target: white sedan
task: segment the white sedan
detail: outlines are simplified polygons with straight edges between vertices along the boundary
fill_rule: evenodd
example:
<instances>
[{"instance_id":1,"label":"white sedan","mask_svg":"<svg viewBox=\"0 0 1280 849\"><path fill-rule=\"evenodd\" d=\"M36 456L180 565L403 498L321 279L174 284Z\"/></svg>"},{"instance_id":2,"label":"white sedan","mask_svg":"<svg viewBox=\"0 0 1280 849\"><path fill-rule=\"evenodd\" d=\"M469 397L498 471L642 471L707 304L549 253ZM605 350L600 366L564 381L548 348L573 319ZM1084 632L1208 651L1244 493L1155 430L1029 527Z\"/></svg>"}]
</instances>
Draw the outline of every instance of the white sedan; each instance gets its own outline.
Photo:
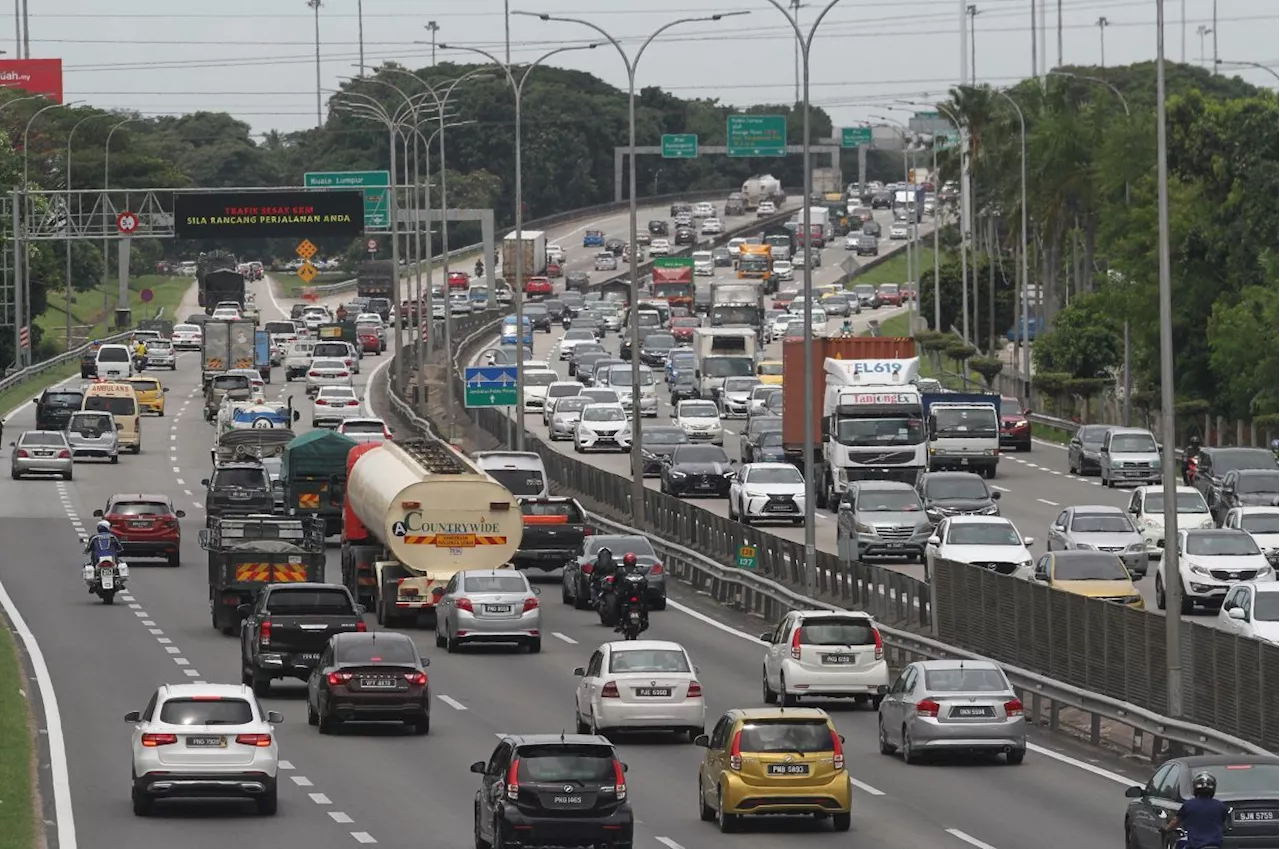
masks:
<instances>
[{"instance_id":1,"label":"white sedan","mask_svg":"<svg viewBox=\"0 0 1280 849\"><path fill-rule=\"evenodd\" d=\"M570 359L578 343L594 343L598 341L594 332L589 329L578 328L565 331L559 342L559 360L566 360Z\"/></svg>"},{"instance_id":2,"label":"white sedan","mask_svg":"<svg viewBox=\"0 0 1280 849\"><path fill-rule=\"evenodd\" d=\"M612 731L640 731L667 730L686 735L690 742L704 732L706 709L696 669L685 649L676 642L650 640L606 642L594 652L587 666L576 668L573 673L581 678L575 697L575 725L578 733L602 734Z\"/></svg>"},{"instance_id":3,"label":"white sedan","mask_svg":"<svg viewBox=\"0 0 1280 849\"><path fill-rule=\"evenodd\" d=\"M793 267L789 261L778 260L773 262L772 269L772 274L775 279L780 282L788 282L794 280Z\"/></svg>"},{"instance_id":4,"label":"white sedan","mask_svg":"<svg viewBox=\"0 0 1280 849\"><path fill-rule=\"evenodd\" d=\"M687 400L679 402L674 419L676 425L680 427L692 442L710 442L716 445L724 445L724 431L717 405L710 400Z\"/></svg>"},{"instance_id":5,"label":"white sedan","mask_svg":"<svg viewBox=\"0 0 1280 849\"><path fill-rule=\"evenodd\" d=\"M857 250L862 234L858 231L852 231L845 236L844 245L844 250Z\"/></svg>"},{"instance_id":6,"label":"white sedan","mask_svg":"<svg viewBox=\"0 0 1280 849\"><path fill-rule=\"evenodd\" d=\"M171 336L173 347L178 350L201 350L203 337L201 326L194 324L179 324L174 326Z\"/></svg>"},{"instance_id":7,"label":"white sedan","mask_svg":"<svg viewBox=\"0 0 1280 849\"><path fill-rule=\"evenodd\" d=\"M787 463L765 463L749 463L738 469L730 485L728 512L730 521L737 520L749 525L754 521L788 521L794 524L803 523L805 478L795 466Z\"/></svg>"},{"instance_id":8,"label":"white sedan","mask_svg":"<svg viewBox=\"0 0 1280 849\"><path fill-rule=\"evenodd\" d=\"M368 417L353 417L345 420L339 425L337 431L359 443L384 443L393 439L393 429L388 426L383 419Z\"/></svg>"},{"instance_id":9,"label":"white sedan","mask_svg":"<svg viewBox=\"0 0 1280 849\"><path fill-rule=\"evenodd\" d=\"M306 393L312 396L322 388L332 386L352 387L353 383L352 371L343 360L332 358L317 358L312 360L306 373Z\"/></svg>"},{"instance_id":10,"label":"white sedan","mask_svg":"<svg viewBox=\"0 0 1280 849\"><path fill-rule=\"evenodd\" d=\"M315 398L311 422L312 427L338 426L348 419L362 418L361 405L360 400L354 388L347 386L326 386L320 388Z\"/></svg>"},{"instance_id":11,"label":"white sedan","mask_svg":"<svg viewBox=\"0 0 1280 849\"><path fill-rule=\"evenodd\" d=\"M631 427L624 409L620 403L588 404L583 410L574 432L574 450L578 453L605 448L611 448L626 452L630 450L631 440Z\"/></svg>"},{"instance_id":12,"label":"white sedan","mask_svg":"<svg viewBox=\"0 0 1280 849\"><path fill-rule=\"evenodd\" d=\"M668 239L654 239L650 246L650 255L655 257L662 256L669 256L671 252L671 247Z\"/></svg>"},{"instance_id":13,"label":"white sedan","mask_svg":"<svg viewBox=\"0 0 1280 849\"><path fill-rule=\"evenodd\" d=\"M718 218L707 218L701 222L700 229L701 234L706 235L717 235L723 232L723 225Z\"/></svg>"},{"instance_id":14,"label":"white sedan","mask_svg":"<svg viewBox=\"0 0 1280 849\"><path fill-rule=\"evenodd\" d=\"M1034 543L1034 538L1021 536L1015 526L1007 519L996 516L963 515L943 518L927 541L925 551L927 574L932 574L934 560L943 559L972 564L981 564L999 573L1030 579L1032 575L1032 556L1028 547Z\"/></svg>"},{"instance_id":15,"label":"white sedan","mask_svg":"<svg viewBox=\"0 0 1280 849\"><path fill-rule=\"evenodd\" d=\"M239 309L231 308L220 308L214 310L211 316L211 320L216 321L235 321L241 319L241 313Z\"/></svg>"},{"instance_id":16,"label":"white sedan","mask_svg":"<svg viewBox=\"0 0 1280 849\"><path fill-rule=\"evenodd\" d=\"M762 201L757 208L757 217L766 217L777 213L777 209L774 203L769 201Z\"/></svg>"},{"instance_id":17,"label":"white sedan","mask_svg":"<svg viewBox=\"0 0 1280 849\"><path fill-rule=\"evenodd\" d=\"M164 685L154 693L145 712L132 711L125 715L125 721L132 724L132 803L135 816L149 816L159 798L206 798L217 795L254 801L260 814L274 815L277 811L278 742L272 726L284 720L277 711L263 711L251 689L244 685L194 683Z\"/></svg>"},{"instance_id":18,"label":"white sedan","mask_svg":"<svg viewBox=\"0 0 1280 849\"><path fill-rule=\"evenodd\" d=\"M545 404L549 387L560 379L559 375L551 369L541 370L531 369L527 363L523 373L524 385L523 409L526 413L531 412L542 413Z\"/></svg>"},{"instance_id":19,"label":"white sedan","mask_svg":"<svg viewBox=\"0 0 1280 849\"><path fill-rule=\"evenodd\" d=\"M892 240L904 240L909 238L909 232L906 224L894 223L890 228L889 238Z\"/></svg>"}]
</instances>

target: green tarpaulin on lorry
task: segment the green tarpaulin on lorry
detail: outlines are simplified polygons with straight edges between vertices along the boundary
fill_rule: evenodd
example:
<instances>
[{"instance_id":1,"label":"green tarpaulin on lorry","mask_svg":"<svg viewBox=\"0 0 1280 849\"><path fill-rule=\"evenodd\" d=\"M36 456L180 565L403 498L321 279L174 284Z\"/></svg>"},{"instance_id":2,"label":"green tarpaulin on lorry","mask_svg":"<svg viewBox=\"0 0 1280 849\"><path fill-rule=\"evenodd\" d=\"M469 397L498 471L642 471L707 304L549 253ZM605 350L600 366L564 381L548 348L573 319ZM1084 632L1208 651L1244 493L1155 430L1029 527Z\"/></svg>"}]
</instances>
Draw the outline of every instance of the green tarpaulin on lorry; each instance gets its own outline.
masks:
<instances>
[{"instance_id":1,"label":"green tarpaulin on lorry","mask_svg":"<svg viewBox=\"0 0 1280 849\"><path fill-rule=\"evenodd\" d=\"M281 478L286 481L296 476L338 475L345 477L346 461L350 450L359 443L348 437L328 429L313 429L291 441L285 448L282 457Z\"/></svg>"}]
</instances>

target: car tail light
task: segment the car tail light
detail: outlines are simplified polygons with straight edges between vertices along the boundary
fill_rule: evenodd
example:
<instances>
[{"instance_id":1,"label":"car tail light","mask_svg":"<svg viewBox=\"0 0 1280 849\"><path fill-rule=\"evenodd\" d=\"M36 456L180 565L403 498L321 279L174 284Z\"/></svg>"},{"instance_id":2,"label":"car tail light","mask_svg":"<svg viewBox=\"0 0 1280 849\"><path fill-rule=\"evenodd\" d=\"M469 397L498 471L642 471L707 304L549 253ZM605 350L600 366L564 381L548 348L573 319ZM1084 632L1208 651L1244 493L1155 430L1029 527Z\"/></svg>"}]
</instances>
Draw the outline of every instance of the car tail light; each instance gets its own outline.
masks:
<instances>
[{"instance_id":1,"label":"car tail light","mask_svg":"<svg viewBox=\"0 0 1280 849\"><path fill-rule=\"evenodd\" d=\"M590 536L595 533L594 529L590 527L586 527L583 532L584 536Z\"/></svg>"},{"instance_id":2,"label":"car tail light","mask_svg":"<svg viewBox=\"0 0 1280 849\"><path fill-rule=\"evenodd\" d=\"M615 780L614 791L616 798L620 801L625 799L627 794L627 789L625 779L624 767L621 761L614 759L614 774Z\"/></svg>"},{"instance_id":3,"label":"car tail light","mask_svg":"<svg viewBox=\"0 0 1280 849\"><path fill-rule=\"evenodd\" d=\"M424 672L419 671L417 672L405 673L405 678L411 685L422 686L426 686L428 682L428 675Z\"/></svg>"},{"instance_id":4,"label":"car tail light","mask_svg":"<svg viewBox=\"0 0 1280 849\"><path fill-rule=\"evenodd\" d=\"M520 762L520 758L515 758L512 762L507 774L506 783L506 795L509 800L517 800L519 795L518 773Z\"/></svg>"},{"instance_id":5,"label":"car tail light","mask_svg":"<svg viewBox=\"0 0 1280 849\"><path fill-rule=\"evenodd\" d=\"M347 378L351 376L349 371L337 372L336 377L343 378Z\"/></svg>"},{"instance_id":6,"label":"car tail light","mask_svg":"<svg viewBox=\"0 0 1280 849\"><path fill-rule=\"evenodd\" d=\"M590 563L583 563L580 568L583 574L592 574L594 570L594 565Z\"/></svg>"},{"instance_id":7,"label":"car tail light","mask_svg":"<svg viewBox=\"0 0 1280 849\"><path fill-rule=\"evenodd\" d=\"M269 619L264 619L260 625L259 632L259 641L261 646L269 646L271 642L272 628L272 621Z\"/></svg>"},{"instance_id":8,"label":"car tail light","mask_svg":"<svg viewBox=\"0 0 1280 849\"><path fill-rule=\"evenodd\" d=\"M235 741L237 744L255 747L264 748L269 747L272 742L272 735L268 734L253 733L247 734L240 734L236 736Z\"/></svg>"},{"instance_id":9,"label":"car tail light","mask_svg":"<svg viewBox=\"0 0 1280 849\"><path fill-rule=\"evenodd\" d=\"M703 692L701 685L697 682L690 682L686 698L702 698Z\"/></svg>"},{"instance_id":10,"label":"car tail light","mask_svg":"<svg viewBox=\"0 0 1280 849\"><path fill-rule=\"evenodd\" d=\"M455 601L455 605L459 610L463 610L474 613L474 607L470 599L464 598L460 598Z\"/></svg>"},{"instance_id":11,"label":"car tail light","mask_svg":"<svg viewBox=\"0 0 1280 849\"><path fill-rule=\"evenodd\" d=\"M359 406L359 400L350 400L346 402L346 406Z\"/></svg>"},{"instance_id":12,"label":"car tail light","mask_svg":"<svg viewBox=\"0 0 1280 849\"><path fill-rule=\"evenodd\" d=\"M69 450L63 449L58 453L58 459L70 459L71 455Z\"/></svg>"},{"instance_id":13,"label":"car tail light","mask_svg":"<svg viewBox=\"0 0 1280 849\"><path fill-rule=\"evenodd\" d=\"M333 672L328 674L327 681L330 686L339 686L344 685L352 679L352 673L346 672Z\"/></svg>"},{"instance_id":14,"label":"car tail light","mask_svg":"<svg viewBox=\"0 0 1280 849\"><path fill-rule=\"evenodd\" d=\"M315 406L328 406L329 402L325 399L321 398L317 398L315 401Z\"/></svg>"},{"instance_id":15,"label":"car tail light","mask_svg":"<svg viewBox=\"0 0 1280 849\"><path fill-rule=\"evenodd\" d=\"M320 373L316 371L312 370L307 373L309 377L319 377Z\"/></svg>"},{"instance_id":16,"label":"car tail light","mask_svg":"<svg viewBox=\"0 0 1280 849\"><path fill-rule=\"evenodd\" d=\"M527 612L540 608L539 600L535 597L531 597L524 600L522 612Z\"/></svg>"},{"instance_id":17,"label":"car tail light","mask_svg":"<svg viewBox=\"0 0 1280 849\"><path fill-rule=\"evenodd\" d=\"M741 744L742 731L738 729L735 733L731 743L730 752L729 765L732 770L739 771L742 769Z\"/></svg>"},{"instance_id":18,"label":"car tail light","mask_svg":"<svg viewBox=\"0 0 1280 849\"><path fill-rule=\"evenodd\" d=\"M619 698L620 694L616 682L612 681L608 681L602 689L600 694L602 698Z\"/></svg>"},{"instance_id":19,"label":"car tail light","mask_svg":"<svg viewBox=\"0 0 1280 849\"><path fill-rule=\"evenodd\" d=\"M797 627L792 636L790 652L793 659L797 660L801 660L801 647L800 628Z\"/></svg>"},{"instance_id":20,"label":"car tail light","mask_svg":"<svg viewBox=\"0 0 1280 849\"><path fill-rule=\"evenodd\" d=\"M1023 703L1016 698L1004 703L1004 708L1007 717L1011 718L1016 717L1024 716L1024 708Z\"/></svg>"},{"instance_id":21,"label":"car tail light","mask_svg":"<svg viewBox=\"0 0 1280 849\"><path fill-rule=\"evenodd\" d=\"M650 574L655 575L659 575L663 574L663 567L661 563L656 563L652 565L650 570Z\"/></svg>"},{"instance_id":22,"label":"car tail light","mask_svg":"<svg viewBox=\"0 0 1280 849\"><path fill-rule=\"evenodd\" d=\"M937 717L939 713L940 707L939 703L932 699L923 699L916 704L917 716Z\"/></svg>"},{"instance_id":23,"label":"car tail light","mask_svg":"<svg viewBox=\"0 0 1280 849\"><path fill-rule=\"evenodd\" d=\"M17 458L30 458L30 453L25 449L18 449L17 454Z\"/></svg>"},{"instance_id":24,"label":"car tail light","mask_svg":"<svg viewBox=\"0 0 1280 849\"><path fill-rule=\"evenodd\" d=\"M875 659L879 660L883 659L884 652L883 647L883 639L881 634L878 629L872 628L875 646Z\"/></svg>"},{"instance_id":25,"label":"car tail light","mask_svg":"<svg viewBox=\"0 0 1280 849\"><path fill-rule=\"evenodd\" d=\"M141 742L142 746L150 748L174 744L177 744L177 736L173 734L161 733L144 733L141 737Z\"/></svg>"},{"instance_id":26,"label":"car tail light","mask_svg":"<svg viewBox=\"0 0 1280 849\"><path fill-rule=\"evenodd\" d=\"M839 771L845 769L845 761L843 753L843 746L841 738L838 732L832 729L833 749L833 766L834 770Z\"/></svg>"},{"instance_id":27,"label":"car tail light","mask_svg":"<svg viewBox=\"0 0 1280 849\"><path fill-rule=\"evenodd\" d=\"M356 624L356 632L367 632L367 626L363 619L360 619Z\"/></svg>"}]
</instances>

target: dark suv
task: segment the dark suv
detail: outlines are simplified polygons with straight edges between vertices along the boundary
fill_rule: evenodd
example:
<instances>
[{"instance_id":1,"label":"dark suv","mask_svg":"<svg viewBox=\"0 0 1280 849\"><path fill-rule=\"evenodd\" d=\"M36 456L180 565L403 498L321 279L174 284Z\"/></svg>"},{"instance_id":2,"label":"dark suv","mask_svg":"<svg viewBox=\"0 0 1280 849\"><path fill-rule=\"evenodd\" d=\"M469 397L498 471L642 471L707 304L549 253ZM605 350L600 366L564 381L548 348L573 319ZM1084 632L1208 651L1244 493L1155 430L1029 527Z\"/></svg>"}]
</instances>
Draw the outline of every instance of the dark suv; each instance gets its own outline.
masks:
<instances>
[{"instance_id":1,"label":"dark suv","mask_svg":"<svg viewBox=\"0 0 1280 849\"><path fill-rule=\"evenodd\" d=\"M45 390L40 396L34 399L36 407L36 430L64 431L73 413L81 409L84 399L84 392L78 389L73 389L53 387Z\"/></svg>"},{"instance_id":2,"label":"dark suv","mask_svg":"<svg viewBox=\"0 0 1280 849\"><path fill-rule=\"evenodd\" d=\"M270 479L264 466L256 462L234 462L217 465L212 478L201 481L202 486L206 487L206 518L228 515L272 514L275 500Z\"/></svg>"},{"instance_id":3,"label":"dark suv","mask_svg":"<svg viewBox=\"0 0 1280 849\"><path fill-rule=\"evenodd\" d=\"M928 519L935 524L943 518L956 515L1000 515L997 503L1001 495L1000 491L991 491L980 476L972 472L952 471L923 472L917 480L916 489L924 506Z\"/></svg>"},{"instance_id":4,"label":"dark suv","mask_svg":"<svg viewBox=\"0 0 1280 849\"><path fill-rule=\"evenodd\" d=\"M1222 500L1224 480L1230 471L1263 470L1274 472L1277 468L1277 461L1270 451L1262 448L1240 447L1202 447L1198 453L1194 486L1199 489L1216 521L1221 521L1220 516L1224 516L1227 510L1218 503Z\"/></svg>"},{"instance_id":5,"label":"dark suv","mask_svg":"<svg viewBox=\"0 0 1280 849\"><path fill-rule=\"evenodd\" d=\"M611 743L603 736L579 734L504 736L488 760L471 763L470 771L483 776L475 799L474 834L476 846L486 846L631 847L633 840L633 819L625 782L626 765L621 762Z\"/></svg>"}]
</instances>

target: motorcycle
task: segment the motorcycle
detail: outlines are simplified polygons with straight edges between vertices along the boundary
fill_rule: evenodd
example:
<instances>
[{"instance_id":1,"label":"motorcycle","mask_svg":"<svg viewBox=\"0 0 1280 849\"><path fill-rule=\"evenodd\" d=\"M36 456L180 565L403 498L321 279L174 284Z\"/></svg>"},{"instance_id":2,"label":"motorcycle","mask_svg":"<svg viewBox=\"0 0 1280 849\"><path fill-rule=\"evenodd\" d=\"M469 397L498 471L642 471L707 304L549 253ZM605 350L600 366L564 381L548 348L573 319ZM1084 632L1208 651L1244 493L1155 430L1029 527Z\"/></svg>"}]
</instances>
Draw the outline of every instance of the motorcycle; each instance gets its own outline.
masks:
<instances>
[{"instance_id":1,"label":"motorcycle","mask_svg":"<svg viewBox=\"0 0 1280 849\"><path fill-rule=\"evenodd\" d=\"M147 363L146 357L135 354L132 357L132 362L135 373L142 373L146 367Z\"/></svg>"},{"instance_id":2,"label":"motorcycle","mask_svg":"<svg viewBox=\"0 0 1280 849\"><path fill-rule=\"evenodd\" d=\"M613 627L617 625L616 591L614 586L615 576L608 576L601 579L596 596L596 608L601 624L607 627Z\"/></svg>"},{"instance_id":3,"label":"motorcycle","mask_svg":"<svg viewBox=\"0 0 1280 849\"><path fill-rule=\"evenodd\" d=\"M83 578L90 593L97 594L104 604L113 604L115 595L125 589L129 576L129 568L127 564L110 556L99 555L94 562L86 564L83 568Z\"/></svg>"},{"instance_id":4,"label":"motorcycle","mask_svg":"<svg viewBox=\"0 0 1280 849\"><path fill-rule=\"evenodd\" d=\"M640 633L648 629L645 598L647 590L647 577L641 572L629 572L622 576L617 591L622 602L619 611L617 628L624 636L625 640L637 640Z\"/></svg>"}]
</instances>

